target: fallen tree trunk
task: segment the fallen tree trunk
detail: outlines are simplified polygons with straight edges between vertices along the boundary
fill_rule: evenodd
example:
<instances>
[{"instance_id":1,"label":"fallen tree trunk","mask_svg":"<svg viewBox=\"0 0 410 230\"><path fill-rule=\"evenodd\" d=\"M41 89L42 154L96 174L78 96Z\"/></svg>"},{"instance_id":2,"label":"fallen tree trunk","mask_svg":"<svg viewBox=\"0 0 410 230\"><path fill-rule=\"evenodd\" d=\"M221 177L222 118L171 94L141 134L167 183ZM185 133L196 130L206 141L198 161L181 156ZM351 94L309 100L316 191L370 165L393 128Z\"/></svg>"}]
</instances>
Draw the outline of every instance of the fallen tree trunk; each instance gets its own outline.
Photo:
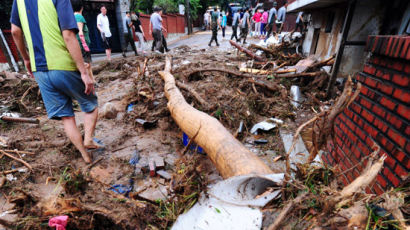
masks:
<instances>
[{"instance_id":1,"label":"fallen tree trunk","mask_svg":"<svg viewBox=\"0 0 410 230\"><path fill-rule=\"evenodd\" d=\"M241 46L237 43L231 40L229 41L231 45L235 47L242 52L243 52L253 59L257 60L258 61L265 62L266 60L258 56L251 51Z\"/></svg>"},{"instance_id":2,"label":"fallen tree trunk","mask_svg":"<svg viewBox=\"0 0 410 230\"><path fill-rule=\"evenodd\" d=\"M188 104L179 90L176 86L174 77L171 73L171 58L167 55L166 60L165 70L159 72L165 83L164 87L165 95L169 101L167 105L172 117L181 129L200 146L203 148L216 167L223 178L227 178L239 175L256 174L263 175L272 173L270 168L232 136L230 132L216 119L203 112L197 110Z\"/></svg>"}]
</instances>

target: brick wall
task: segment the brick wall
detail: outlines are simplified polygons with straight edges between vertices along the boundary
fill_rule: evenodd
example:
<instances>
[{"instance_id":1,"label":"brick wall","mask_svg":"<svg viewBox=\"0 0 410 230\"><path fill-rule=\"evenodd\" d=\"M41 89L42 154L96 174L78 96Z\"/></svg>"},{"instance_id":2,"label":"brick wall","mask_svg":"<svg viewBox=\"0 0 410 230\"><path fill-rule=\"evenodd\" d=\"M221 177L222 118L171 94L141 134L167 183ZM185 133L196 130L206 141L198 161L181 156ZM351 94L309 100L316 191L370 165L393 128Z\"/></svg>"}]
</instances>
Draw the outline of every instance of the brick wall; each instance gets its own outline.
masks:
<instances>
[{"instance_id":1,"label":"brick wall","mask_svg":"<svg viewBox=\"0 0 410 230\"><path fill-rule=\"evenodd\" d=\"M167 15L162 15L163 21L163 25L167 31L168 32L163 34L166 38L168 33L185 33L185 19L184 15L176 14L165 14ZM141 23L147 40L153 40L153 38L151 34L149 34L149 29L150 15L146 15L142 14L140 15L141 19Z\"/></svg>"},{"instance_id":2,"label":"brick wall","mask_svg":"<svg viewBox=\"0 0 410 230\"><path fill-rule=\"evenodd\" d=\"M18 61L18 57L17 48L12 37L11 32L10 30L3 30L3 33L5 37L13 55L16 61ZM1 49L0 50L0 63L7 63L7 61L6 57L3 53Z\"/></svg>"},{"instance_id":3,"label":"brick wall","mask_svg":"<svg viewBox=\"0 0 410 230\"><path fill-rule=\"evenodd\" d=\"M379 194L391 187L398 187L409 176L410 162L410 83L410 36L368 36L366 51L371 52L371 56L366 62L362 72L356 74L355 79L363 84L361 92L354 102L337 117L334 128L336 138L328 143L329 154L322 155L323 160L330 165L339 165L342 171L347 170L358 164L358 166L341 176L342 181L347 184L359 176L367 161L359 162L371 153L374 141L381 147L380 155L387 154L384 167L377 177L376 182L371 188L367 188L366 192Z\"/></svg>"}]
</instances>

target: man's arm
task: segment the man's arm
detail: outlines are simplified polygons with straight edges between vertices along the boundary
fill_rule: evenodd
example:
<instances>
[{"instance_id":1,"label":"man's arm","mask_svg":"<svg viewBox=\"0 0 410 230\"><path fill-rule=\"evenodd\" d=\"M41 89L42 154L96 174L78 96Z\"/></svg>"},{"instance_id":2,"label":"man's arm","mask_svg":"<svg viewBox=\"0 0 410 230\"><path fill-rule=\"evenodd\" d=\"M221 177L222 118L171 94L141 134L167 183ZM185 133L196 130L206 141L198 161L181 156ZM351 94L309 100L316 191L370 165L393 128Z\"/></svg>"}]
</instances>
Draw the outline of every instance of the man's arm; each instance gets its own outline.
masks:
<instances>
[{"instance_id":1,"label":"man's arm","mask_svg":"<svg viewBox=\"0 0 410 230\"><path fill-rule=\"evenodd\" d=\"M11 29L12 35L18 50L20 53L22 57L26 68L31 77L33 77L32 71L31 68L30 59L26 49L23 37L23 32L21 28L13 24L11 24Z\"/></svg>"},{"instance_id":2,"label":"man's arm","mask_svg":"<svg viewBox=\"0 0 410 230\"><path fill-rule=\"evenodd\" d=\"M101 20L99 16L97 16L97 27L101 34L102 32L103 34L103 31L100 25L102 25Z\"/></svg>"},{"instance_id":3,"label":"man's arm","mask_svg":"<svg viewBox=\"0 0 410 230\"><path fill-rule=\"evenodd\" d=\"M85 67L84 62L79 44L77 40L76 35L73 30L63 30L62 33L66 46L72 58L76 64L78 70L80 71L82 80L84 83L86 88L85 91L86 94L94 93L94 83L93 81L88 74L88 72Z\"/></svg>"},{"instance_id":4,"label":"man's arm","mask_svg":"<svg viewBox=\"0 0 410 230\"><path fill-rule=\"evenodd\" d=\"M149 34L152 34L152 30L153 30L151 21L150 19L149 28Z\"/></svg>"}]
</instances>

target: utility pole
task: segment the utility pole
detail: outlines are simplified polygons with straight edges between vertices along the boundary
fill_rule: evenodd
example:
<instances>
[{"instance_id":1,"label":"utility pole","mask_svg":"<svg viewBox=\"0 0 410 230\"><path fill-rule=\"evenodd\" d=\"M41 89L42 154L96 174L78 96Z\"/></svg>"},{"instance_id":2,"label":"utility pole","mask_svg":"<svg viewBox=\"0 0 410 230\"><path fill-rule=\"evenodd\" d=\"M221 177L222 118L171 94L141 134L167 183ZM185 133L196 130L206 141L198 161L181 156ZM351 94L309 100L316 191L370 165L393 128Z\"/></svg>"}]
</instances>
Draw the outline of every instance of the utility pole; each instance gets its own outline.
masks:
<instances>
[{"instance_id":1,"label":"utility pole","mask_svg":"<svg viewBox=\"0 0 410 230\"><path fill-rule=\"evenodd\" d=\"M192 24L192 20L190 12L190 0L185 0L185 11L187 23L188 31L188 35L192 34L193 32Z\"/></svg>"}]
</instances>

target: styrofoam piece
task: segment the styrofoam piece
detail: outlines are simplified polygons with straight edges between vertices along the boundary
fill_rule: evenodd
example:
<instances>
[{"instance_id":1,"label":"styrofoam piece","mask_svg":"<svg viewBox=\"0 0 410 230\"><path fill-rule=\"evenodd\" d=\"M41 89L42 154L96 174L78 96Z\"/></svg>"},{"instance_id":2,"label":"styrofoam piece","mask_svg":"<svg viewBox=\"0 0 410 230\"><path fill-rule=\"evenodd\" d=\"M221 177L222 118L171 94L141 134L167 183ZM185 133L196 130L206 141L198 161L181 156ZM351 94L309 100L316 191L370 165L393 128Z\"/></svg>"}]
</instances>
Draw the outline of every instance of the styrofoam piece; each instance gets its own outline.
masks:
<instances>
[{"instance_id":1,"label":"styrofoam piece","mask_svg":"<svg viewBox=\"0 0 410 230\"><path fill-rule=\"evenodd\" d=\"M172 228L173 230L210 229L219 229L223 230L232 229L260 229L262 226L262 213L259 208L264 206L270 201L280 195L280 187L278 187L282 182L284 177L284 173L261 176L257 175L245 175L233 177L218 183L210 187L207 196L202 194L197 204L186 213L179 216ZM269 187L277 187L277 189L270 192L266 192Z\"/></svg>"}]
</instances>

